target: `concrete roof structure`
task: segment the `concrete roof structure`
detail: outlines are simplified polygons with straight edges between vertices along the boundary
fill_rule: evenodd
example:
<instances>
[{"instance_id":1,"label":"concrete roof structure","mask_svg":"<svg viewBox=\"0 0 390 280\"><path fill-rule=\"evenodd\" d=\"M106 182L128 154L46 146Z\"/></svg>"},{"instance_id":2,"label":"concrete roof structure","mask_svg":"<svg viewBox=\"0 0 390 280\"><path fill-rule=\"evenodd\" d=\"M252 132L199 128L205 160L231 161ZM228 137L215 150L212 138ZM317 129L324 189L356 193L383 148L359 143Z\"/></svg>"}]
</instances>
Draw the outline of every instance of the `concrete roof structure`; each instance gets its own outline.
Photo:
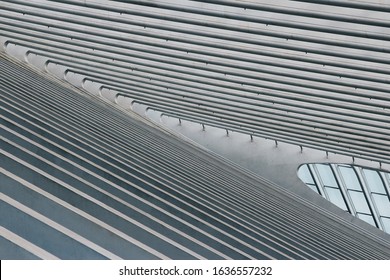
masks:
<instances>
[{"instance_id":1,"label":"concrete roof structure","mask_svg":"<svg viewBox=\"0 0 390 280\"><path fill-rule=\"evenodd\" d=\"M249 1L105 1L95 0L27 1L0 1L0 80L1 114L0 204L7 217L0 222L1 258L85 258L262 259L365 259L390 257L390 236L337 208L298 182L296 171L300 164L327 160L330 153L336 163L360 160L362 165L390 171L390 16L390 1L269 1L265 0ZM213 132L202 136L194 130L187 132L173 122L226 131L247 138L247 148L234 146L230 139L215 138ZM254 138L288 147L278 154L266 144L262 147L248 146ZM288 156L294 148L304 154L299 159ZM253 161L248 159L251 154L259 157ZM134 113L135 107L140 108L141 115Z\"/></svg>"}]
</instances>

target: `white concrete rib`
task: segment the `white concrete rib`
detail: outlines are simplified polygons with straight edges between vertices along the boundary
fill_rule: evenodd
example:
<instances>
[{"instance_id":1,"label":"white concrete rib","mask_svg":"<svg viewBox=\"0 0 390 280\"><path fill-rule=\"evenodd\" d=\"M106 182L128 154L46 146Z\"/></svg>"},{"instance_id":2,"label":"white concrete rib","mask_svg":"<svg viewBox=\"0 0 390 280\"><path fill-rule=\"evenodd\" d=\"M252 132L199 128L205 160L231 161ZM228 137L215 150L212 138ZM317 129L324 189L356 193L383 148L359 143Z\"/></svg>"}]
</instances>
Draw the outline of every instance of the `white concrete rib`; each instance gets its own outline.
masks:
<instances>
[{"instance_id":1,"label":"white concrete rib","mask_svg":"<svg viewBox=\"0 0 390 280\"><path fill-rule=\"evenodd\" d=\"M37 212L6 195L0 192L0 200L24 212L34 218L44 223L57 230L81 243L82 243L99 253L110 259L121 259L121 258L104 249L85 238L55 222L43 215ZM23 245L22 248L30 248L31 253L38 252L39 256L46 259L48 258L52 259L57 257L49 253L44 251L36 246L32 245L28 242L23 244L22 238L15 238L15 235L11 235L16 244ZM9 231L2 227L0 230L2 235L4 234L8 236L11 236ZM4 170L1 170L3 174Z\"/></svg>"},{"instance_id":2,"label":"white concrete rib","mask_svg":"<svg viewBox=\"0 0 390 280\"><path fill-rule=\"evenodd\" d=\"M1 226L0 227L0 235L18 246L24 249L42 259L49 260L58 260L58 257L46 251L30 242L23 238L17 235L5 228Z\"/></svg>"}]
</instances>

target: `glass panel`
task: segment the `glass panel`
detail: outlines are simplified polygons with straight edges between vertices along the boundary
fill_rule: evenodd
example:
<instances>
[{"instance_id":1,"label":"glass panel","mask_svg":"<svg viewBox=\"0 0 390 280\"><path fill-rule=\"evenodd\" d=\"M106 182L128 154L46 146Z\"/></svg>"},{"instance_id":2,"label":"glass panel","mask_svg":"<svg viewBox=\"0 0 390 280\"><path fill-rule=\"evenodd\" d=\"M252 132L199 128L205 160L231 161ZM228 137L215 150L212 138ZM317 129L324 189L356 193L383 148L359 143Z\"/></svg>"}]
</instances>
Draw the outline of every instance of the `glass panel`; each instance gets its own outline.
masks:
<instances>
[{"instance_id":1,"label":"glass panel","mask_svg":"<svg viewBox=\"0 0 390 280\"><path fill-rule=\"evenodd\" d=\"M361 219L374 226L376 226L375 222L372 216L371 215L367 215L359 213L357 213L357 217Z\"/></svg>"},{"instance_id":2,"label":"glass panel","mask_svg":"<svg viewBox=\"0 0 390 280\"><path fill-rule=\"evenodd\" d=\"M361 192L361 186L359 182L356 174L352 167L348 167L340 166L338 167L341 173L343 179L348 189L360 190Z\"/></svg>"},{"instance_id":3,"label":"glass panel","mask_svg":"<svg viewBox=\"0 0 390 280\"><path fill-rule=\"evenodd\" d=\"M370 210L367 203L366 199L363 193L362 192L354 191L348 191L349 194L351 198L353 204L357 212L365 213L367 214L371 214Z\"/></svg>"},{"instance_id":4,"label":"glass panel","mask_svg":"<svg viewBox=\"0 0 390 280\"><path fill-rule=\"evenodd\" d=\"M385 195L372 194L373 200L376 205L381 216L389 216L390 218L390 202L389 198Z\"/></svg>"},{"instance_id":5,"label":"glass panel","mask_svg":"<svg viewBox=\"0 0 390 280\"><path fill-rule=\"evenodd\" d=\"M321 180L325 186L327 186L338 187L333 173L329 165L321 164L316 164L317 171L319 172Z\"/></svg>"},{"instance_id":6,"label":"glass panel","mask_svg":"<svg viewBox=\"0 0 390 280\"><path fill-rule=\"evenodd\" d=\"M390 218L388 218L382 217L381 219L384 226L384 231L390 233Z\"/></svg>"},{"instance_id":7,"label":"glass panel","mask_svg":"<svg viewBox=\"0 0 390 280\"><path fill-rule=\"evenodd\" d=\"M384 176L387 181L388 184L390 184L390 178L389 173L385 172L380 172L385 175L386 176Z\"/></svg>"},{"instance_id":8,"label":"glass panel","mask_svg":"<svg viewBox=\"0 0 390 280\"><path fill-rule=\"evenodd\" d=\"M385 177L387 181L388 185L390 185L390 174L388 173L382 172L382 174L385 174Z\"/></svg>"},{"instance_id":9,"label":"glass panel","mask_svg":"<svg viewBox=\"0 0 390 280\"><path fill-rule=\"evenodd\" d=\"M297 173L300 179L309 187L317 193L324 191L323 195L331 202L345 211L349 211L346 202L356 209L356 216L372 225L377 227L375 220L377 214L384 228L383 230L390 233L390 187L386 184L390 184L390 173L368 168L356 167L352 165L342 164L336 164L318 163L316 164L310 164L302 165ZM317 176L321 183L320 185L314 180ZM335 166L337 169L337 174L332 173ZM348 195L345 197L342 191L347 191ZM370 209L369 201L375 209ZM360 182L359 178L364 178L364 180ZM313 175L310 171L315 171ZM367 188L368 192L366 190L363 186Z\"/></svg>"},{"instance_id":10,"label":"glass panel","mask_svg":"<svg viewBox=\"0 0 390 280\"><path fill-rule=\"evenodd\" d=\"M365 170L364 168L363 173L368 183L368 185L371 191L374 192L386 194L381 178L377 171L366 169Z\"/></svg>"},{"instance_id":11,"label":"glass panel","mask_svg":"<svg viewBox=\"0 0 390 280\"><path fill-rule=\"evenodd\" d=\"M346 211L348 211L345 202L339 189L325 187L325 189L329 197L329 200L336 205L342 209Z\"/></svg>"},{"instance_id":12,"label":"glass panel","mask_svg":"<svg viewBox=\"0 0 390 280\"><path fill-rule=\"evenodd\" d=\"M317 188L316 185L310 184L306 184L309 188L310 186L310 190L311 189L317 193L319 193Z\"/></svg>"},{"instance_id":13,"label":"glass panel","mask_svg":"<svg viewBox=\"0 0 390 280\"><path fill-rule=\"evenodd\" d=\"M312 175L311 175L307 165L304 165L299 168L298 173L299 178L305 183L308 184L314 184L314 179L313 181Z\"/></svg>"}]
</instances>

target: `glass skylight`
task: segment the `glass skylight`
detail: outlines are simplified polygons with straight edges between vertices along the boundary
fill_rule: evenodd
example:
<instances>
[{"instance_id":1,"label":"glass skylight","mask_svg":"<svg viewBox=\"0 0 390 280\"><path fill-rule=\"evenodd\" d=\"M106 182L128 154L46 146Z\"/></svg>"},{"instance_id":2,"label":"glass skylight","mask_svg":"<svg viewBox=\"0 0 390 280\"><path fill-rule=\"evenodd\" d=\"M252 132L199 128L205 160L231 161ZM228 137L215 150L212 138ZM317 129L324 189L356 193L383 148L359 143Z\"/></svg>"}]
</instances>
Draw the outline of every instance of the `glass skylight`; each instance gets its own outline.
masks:
<instances>
[{"instance_id":1,"label":"glass skylight","mask_svg":"<svg viewBox=\"0 0 390 280\"><path fill-rule=\"evenodd\" d=\"M320 163L316 164L306 164L301 166L298 171L298 176L308 187L336 205L342 209L380 229L390 233L390 173L357 166L342 164L329 164Z\"/></svg>"}]
</instances>

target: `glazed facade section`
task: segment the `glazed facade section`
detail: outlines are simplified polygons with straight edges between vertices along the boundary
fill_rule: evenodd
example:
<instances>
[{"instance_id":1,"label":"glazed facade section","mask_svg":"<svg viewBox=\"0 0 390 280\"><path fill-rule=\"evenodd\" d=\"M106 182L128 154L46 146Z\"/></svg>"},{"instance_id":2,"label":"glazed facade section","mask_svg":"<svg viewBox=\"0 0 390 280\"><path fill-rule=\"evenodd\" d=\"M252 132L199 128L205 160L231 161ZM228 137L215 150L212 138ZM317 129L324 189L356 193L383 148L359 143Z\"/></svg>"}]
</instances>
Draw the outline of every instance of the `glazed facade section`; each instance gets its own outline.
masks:
<instances>
[{"instance_id":1,"label":"glazed facade section","mask_svg":"<svg viewBox=\"0 0 390 280\"><path fill-rule=\"evenodd\" d=\"M342 209L379 228L390 233L390 188L390 174L387 172L365 168L357 166L342 164L319 164L309 164L301 166L298 171L298 175L302 181L314 191L318 193Z\"/></svg>"}]
</instances>

